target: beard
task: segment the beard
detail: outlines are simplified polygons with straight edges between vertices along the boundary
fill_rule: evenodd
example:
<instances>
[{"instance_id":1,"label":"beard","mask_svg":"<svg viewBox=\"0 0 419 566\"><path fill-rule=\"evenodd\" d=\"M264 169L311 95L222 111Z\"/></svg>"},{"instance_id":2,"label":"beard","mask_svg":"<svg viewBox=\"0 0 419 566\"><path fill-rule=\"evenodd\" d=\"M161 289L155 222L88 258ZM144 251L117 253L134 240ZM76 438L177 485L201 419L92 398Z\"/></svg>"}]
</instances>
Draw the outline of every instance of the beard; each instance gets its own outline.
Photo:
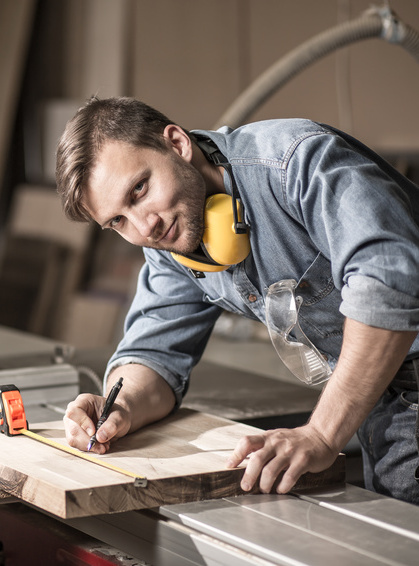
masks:
<instances>
[{"instance_id":1,"label":"beard","mask_svg":"<svg viewBox=\"0 0 419 566\"><path fill-rule=\"evenodd\" d=\"M204 213L206 198L206 185L203 177L199 171L192 165L188 162L180 162L174 158L174 172L176 181L183 190L182 194L183 198L184 212L179 213L179 218L183 219L184 231L183 237L184 239L184 244L175 246L167 251L181 254L185 254L190 253L196 250L202 240L204 229Z\"/></svg>"}]
</instances>

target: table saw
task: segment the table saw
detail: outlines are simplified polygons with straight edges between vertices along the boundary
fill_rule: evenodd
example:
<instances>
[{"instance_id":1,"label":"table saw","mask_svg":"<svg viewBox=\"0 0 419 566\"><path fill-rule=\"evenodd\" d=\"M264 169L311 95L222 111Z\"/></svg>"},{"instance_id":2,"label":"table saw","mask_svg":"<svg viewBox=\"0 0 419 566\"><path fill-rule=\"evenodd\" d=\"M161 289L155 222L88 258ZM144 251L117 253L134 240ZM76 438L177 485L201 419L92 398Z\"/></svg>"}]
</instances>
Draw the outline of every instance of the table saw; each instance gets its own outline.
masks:
<instances>
[{"instance_id":1,"label":"table saw","mask_svg":"<svg viewBox=\"0 0 419 566\"><path fill-rule=\"evenodd\" d=\"M342 480L332 485L300 490L284 496L257 494L165 505L150 509L63 519L4 494L0 508L0 564L29 564L33 566L51 564L132 565L137 564L158 566L195 565L245 565L388 564L417 564L419 553L419 507L377 495ZM77 369L66 358L64 347L51 341L20 335L0 328L0 380L20 382L29 421L36 422L61 418L66 404L78 394L80 385ZM262 397L282 394L287 399L288 419L308 413L316 401L316 393L309 389L306 398L289 383L268 383L260 399L255 394L251 404L244 404L244 421L275 417L267 408L269 399ZM212 374L226 383L227 369L206 364L202 371L202 388ZM201 410L205 399L211 404L211 385L206 398L201 387L191 391L191 406ZM212 402L217 410L238 418L237 408L227 394L221 409L215 395ZM247 397L253 381L269 379L239 371L243 381L241 395ZM231 376L233 385L239 377L234 372ZM11 339L15 350L5 347ZM218 380L214 378L212 388L217 390ZM22 337L21 350L17 343Z\"/></svg>"}]
</instances>

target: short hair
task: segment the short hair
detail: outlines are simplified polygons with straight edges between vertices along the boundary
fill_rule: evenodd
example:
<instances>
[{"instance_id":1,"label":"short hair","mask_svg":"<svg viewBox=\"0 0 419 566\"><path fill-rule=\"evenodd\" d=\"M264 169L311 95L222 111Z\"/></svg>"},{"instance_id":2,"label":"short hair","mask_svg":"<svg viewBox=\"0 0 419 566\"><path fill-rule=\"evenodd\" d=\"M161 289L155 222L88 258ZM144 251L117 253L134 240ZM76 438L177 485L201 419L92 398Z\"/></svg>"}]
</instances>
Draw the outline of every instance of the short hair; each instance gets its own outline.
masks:
<instances>
[{"instance_id":1,"label":"short hair","mask_svg":"<svg viewBox=\"0 0 419 566\"><path fill-rule=\"evenodd\" d=\"M56 162L56 176L57 190L61 198L64 212L69 219L87 223L91 218L82 201L83 194L87 186L91 172L99 152L106 141L111 140L126 142L135 146L150 148L163 152L168 150L163 134L165 127L173 122L163 114L144 103L133 98L125 97L100 99L93 95L68 123L57 147Z\"/></svg>"}]
</instances>

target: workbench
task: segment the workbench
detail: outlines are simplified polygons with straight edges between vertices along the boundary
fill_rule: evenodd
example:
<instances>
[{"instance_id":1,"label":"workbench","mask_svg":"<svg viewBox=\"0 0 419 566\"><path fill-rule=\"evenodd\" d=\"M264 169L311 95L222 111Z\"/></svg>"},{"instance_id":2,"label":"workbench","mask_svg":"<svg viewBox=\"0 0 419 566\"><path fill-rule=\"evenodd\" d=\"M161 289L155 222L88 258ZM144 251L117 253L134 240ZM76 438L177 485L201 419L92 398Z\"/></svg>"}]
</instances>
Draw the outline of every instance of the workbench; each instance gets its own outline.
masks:
<instances>
[{"instance_id":1,"label":"workbench","mask_svg":"<svg viewBox=\"0 0 419 566\"><path fill-rule=\"evenodd\" d=\"M298 566L340 566L417 565L419 554L419 508L415 506L371 493L359 487L344 484L330 489L284 495L252 495L163 507L151 510L59 521L19 503L0 504L1 539L6 556L23 558L10 563L37 566L52 564L105 566L110 564L162 566L270 566L276 565ZM11 544L14 550L12 554L7 554Z\"/></svg>"},{"instance_id":2,"label":"workbench","mask_svg":"<svg viewBox=\"0 0 419 566\"><path fill-rule=\"evenodd\" d=\"M3 498L0 507L0 528L3 558L14 564L46 565L51 564L103 566L113 564L125 565L178 566L315 565L319 564L411 565L419 563L419 507L374 494L348 482L341 481L336 484L311 490L299 490L285 496L257 494L165 505L145 510L63 519L9 497ZM211 359L204 359L191 386L189 404L191 409L200 410L211 405L214 413L230 418L239 418L252 424L257 421L303 419L316 402L318 391L300 387L286 380L270 380L268 374L257 375L242 368L217 364ZM63 410L66 395L72 397L77 384L77 377L71 367L58 363L56 369L57 381L31 393L36 402L28 408L29 421L57 418L57 411ZM31 353L32 359L42 364L55 348L49 341ZM30 545L19 544L21 540L31 541ZM228 392L220 397L220 390ZM243 414L236 413L241 406Z\"/></svg>"},{"instance_id":3,"label":"workbench","mask_svg":"<svg viewBox=\"0 0 419 566\"><path fill-rule=\"evenodd\" d=\"M98 517L94 521L76 520L70 524L78 529L123 548L156 566L215 565L333 565L344 566L390 564L417 565L419 560L419 509L415 506L370 493L363 489L345 484L332 489L283 496L275 495L255 495L159 508L154 514L138 512L119 517L114 516Z\"/></svg>"}]
</instances>

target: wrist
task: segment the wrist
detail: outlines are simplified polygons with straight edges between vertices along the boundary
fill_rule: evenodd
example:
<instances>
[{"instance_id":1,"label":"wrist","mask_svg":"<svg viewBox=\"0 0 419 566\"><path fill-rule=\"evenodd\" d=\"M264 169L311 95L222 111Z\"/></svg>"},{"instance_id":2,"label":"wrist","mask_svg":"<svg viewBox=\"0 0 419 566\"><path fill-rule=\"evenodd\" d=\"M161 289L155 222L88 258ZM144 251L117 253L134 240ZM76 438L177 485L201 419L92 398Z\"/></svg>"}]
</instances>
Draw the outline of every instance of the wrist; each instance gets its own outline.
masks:
<instances>
[{"instance_id":1,"label":"wrist","mask_svg":"<svg viewBox=\"0 0 419 566\"><path fill-rule=\"evenodd\" d=\"M113 371L109 377L108 389L112 386L116 379L123 375L124 379L124 385L118 397L118 401L122 409L129 415L130 427L129 432L132 432L145 425L158 420L168 415L175 405L175 397L173 391L162 377L153 370L145 366L138 364L130 364L120 367Z\"/></svg>"},{"instance_id":2,"label":"wrist","mask_svg":"<svg viewBox=\"0 0 419 566\"><path fill-rule=\"evenodd\" d=\"M351 433L343 434L342 433L342 427L324 426L324 420L319 417L317 418L315 414L313 414L306 426L310 437L316 437L330 452L338 454L343 448L352 435ZM350 436L347 440L347 434Z\"/></svg>"}]
</instances>

